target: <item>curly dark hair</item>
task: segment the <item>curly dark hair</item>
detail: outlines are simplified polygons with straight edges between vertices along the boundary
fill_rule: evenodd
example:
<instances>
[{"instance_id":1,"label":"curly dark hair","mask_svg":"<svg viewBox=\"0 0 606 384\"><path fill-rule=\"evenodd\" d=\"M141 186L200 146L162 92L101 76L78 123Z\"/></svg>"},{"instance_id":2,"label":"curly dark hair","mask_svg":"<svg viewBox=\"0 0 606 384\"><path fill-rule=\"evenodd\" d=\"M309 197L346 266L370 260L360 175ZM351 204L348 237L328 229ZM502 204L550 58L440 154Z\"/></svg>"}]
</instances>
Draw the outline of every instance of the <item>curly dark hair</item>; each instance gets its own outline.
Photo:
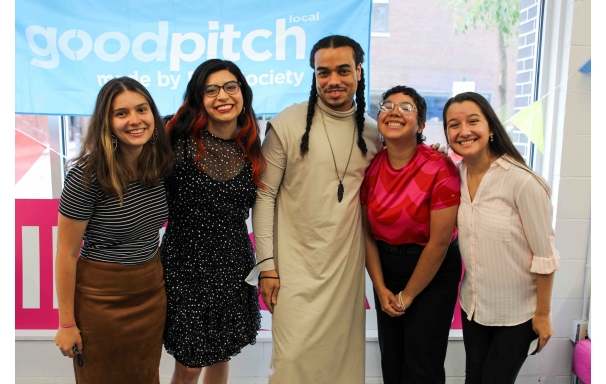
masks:
<instances>
[{"instance_id":1,"label":"curly dark hair","mask_svg":"<svg viewBox=\"0 0 606 384\"><path fill-rule=\"evenodd\" d=\"M416 106L418 114L418 121L423 124L426 122L426 118L427 106L425 99L414 89L410 87L402 85L398 85L391 88L382 94L382 101L387 99L391 95L399 93L410 96L413 100ZM417 132L417 144L423 143L427 139L421 132ZM380 115L381 111L379 111L378 115Z\"/></svg>"},{"instance_id":2,"label":"curly dark hair","mask_svg":"<svg viewBox=\"0 0 606 384\"><path fill-rule=\"evenodd\" d=\"M349 37L338 35L332 35L319 40L312 48L310 56L310 67L315 70L315 55L318 50L328 48L351 47L354 53L354 59L356 66L364 62L364 52L359 44ZM358 134L357 145L365 156L367 152L366 143L363 138L364 116L366 105L364 93L365 85L364 70L362 69L360 80L358 82L356 92L356 123ZM301 155L303 158L309 149L309 134L317 100L316 79L315 74L312 77L312 81L308 107L305 132L302 138L300 148Z\"/></svg>"}]
</instances>

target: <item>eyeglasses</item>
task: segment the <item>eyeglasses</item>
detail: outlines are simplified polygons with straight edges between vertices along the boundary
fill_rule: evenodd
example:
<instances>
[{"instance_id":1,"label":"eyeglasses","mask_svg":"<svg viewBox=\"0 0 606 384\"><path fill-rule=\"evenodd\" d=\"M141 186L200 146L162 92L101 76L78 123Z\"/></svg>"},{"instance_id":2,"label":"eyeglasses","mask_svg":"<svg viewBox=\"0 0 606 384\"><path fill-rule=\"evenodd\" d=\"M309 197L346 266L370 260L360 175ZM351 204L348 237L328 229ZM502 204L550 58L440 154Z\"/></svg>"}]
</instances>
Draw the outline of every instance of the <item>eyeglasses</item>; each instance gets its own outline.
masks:
<instances>
[{"instance_id":1,"label":"eyeglasses","mask_svg":"<svg viewBox=\"0 0 606 384\"><path fill-rule=\"evenodd\" d=\"M216 97L219 93L221 88L229 95L237 93L240 88L241 84L236 81L228 81L221 86L213 84L206 85L203 90L205 95L209 97Z\"/></svg>"},{"instance_id":2,"label":"eyeglasses","mask_svg":"<svg viewBox=\"0 0 606 384\"><path fill-rule=\"evenodd\" d=\"M400 103L399 103L398 107L399 111L403 114L410 114L418 110L417 109L416 107L410 103L405 101ZM392 101L388 100L382 100L378 105L379 109L383 112L388 112L394 109L395 105L396 104Z\"/></svg>"}]
</instances>

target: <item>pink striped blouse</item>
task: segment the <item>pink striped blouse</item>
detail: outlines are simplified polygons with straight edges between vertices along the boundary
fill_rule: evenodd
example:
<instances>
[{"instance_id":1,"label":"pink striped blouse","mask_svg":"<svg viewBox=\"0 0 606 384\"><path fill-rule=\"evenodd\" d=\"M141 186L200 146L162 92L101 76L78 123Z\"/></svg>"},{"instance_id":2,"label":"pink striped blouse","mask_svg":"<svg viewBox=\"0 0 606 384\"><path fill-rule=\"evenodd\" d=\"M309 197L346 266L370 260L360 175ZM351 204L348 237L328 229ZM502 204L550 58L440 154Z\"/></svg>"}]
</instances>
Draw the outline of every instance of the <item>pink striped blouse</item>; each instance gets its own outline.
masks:
<instances>
[{"instance_id":1,"label":"pink striped blouse","mask_svg":"<svg viewBox=\"0 0 606 384\"><path fill-rule=\"evenodd\" d=\"M482 180L472 203L467 184L467 170L463 161L459 165L461 180L461 200L458 213L459 244L465 267L465 273L461 286L460 303L469 318L482 325L495 326L509 326L521 324L532 318L536 310L537 292L536 274L549 274L558 269L560 256L554 245L554 231L551 224L552 206L547 192L532 174L512 164L501 157L492 163Z\"/></svg>"}]
</instances>

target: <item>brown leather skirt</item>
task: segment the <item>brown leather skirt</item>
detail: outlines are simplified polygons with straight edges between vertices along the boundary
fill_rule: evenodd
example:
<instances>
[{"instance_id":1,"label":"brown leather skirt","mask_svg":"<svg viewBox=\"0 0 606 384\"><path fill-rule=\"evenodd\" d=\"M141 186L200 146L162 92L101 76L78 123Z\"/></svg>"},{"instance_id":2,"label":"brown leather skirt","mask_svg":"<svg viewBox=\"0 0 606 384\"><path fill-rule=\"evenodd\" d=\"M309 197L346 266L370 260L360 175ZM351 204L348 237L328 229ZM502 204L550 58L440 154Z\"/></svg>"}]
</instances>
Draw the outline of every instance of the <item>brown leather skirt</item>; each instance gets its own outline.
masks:
<instances>
[{"instance_id":1,"label":"brown leather skirt","mask_svg":"<svg viewBox=\"0 0 606 384\"><path fill-rule=\"evenodd\" d=\"M144 264L130 266L114 263L108 263L79 259L77 265L75 300L74 306L75 316L83 341L82 355L83 367L77 365L78 360L74 358L74 369L77 384L118 384L123 383L134 384L139 383L144 384L159 383L159 366L162 350L162 340L166 314L166 293L159 251L154 259Z\"/></svg>"}]
</instances>

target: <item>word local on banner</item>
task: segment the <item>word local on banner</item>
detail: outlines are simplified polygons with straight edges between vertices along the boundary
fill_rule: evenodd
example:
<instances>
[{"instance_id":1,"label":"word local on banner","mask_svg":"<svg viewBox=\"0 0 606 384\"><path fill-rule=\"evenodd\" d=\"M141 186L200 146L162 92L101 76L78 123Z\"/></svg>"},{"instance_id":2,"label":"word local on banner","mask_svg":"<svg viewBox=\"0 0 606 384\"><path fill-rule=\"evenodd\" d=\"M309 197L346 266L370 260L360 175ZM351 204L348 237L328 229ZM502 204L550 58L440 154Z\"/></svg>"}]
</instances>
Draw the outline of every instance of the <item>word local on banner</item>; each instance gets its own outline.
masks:
<instances>
[{"instance_id":1,"label":"word local on banner","mask_svg":"<svg viewBox=\"0 0 606 384\"><path fill-rule=\"evenodd\" d=\"M292 104L307 99L313 71L309 66L309 52L316 41L328 35L339 34L352 37L369 53L371 0L352 0L336 2L321 0L287 3L277 0L234 0L230 2L209 1L157 0L152 4L142 0L123 1L119 0L64 2L51 2L43 0L24 0L16 3L16 113L72 115L91 115L99 89L110 79L121 76L133 77L147 87L163 115L174 113L182 103L187 84L198 65L207 59L218 58L233 61L240 67L254 93L253 107L258 114L273 114ZM364 63L364 70L368 74L368 64Z\"/></svg>"}]
</instances>

